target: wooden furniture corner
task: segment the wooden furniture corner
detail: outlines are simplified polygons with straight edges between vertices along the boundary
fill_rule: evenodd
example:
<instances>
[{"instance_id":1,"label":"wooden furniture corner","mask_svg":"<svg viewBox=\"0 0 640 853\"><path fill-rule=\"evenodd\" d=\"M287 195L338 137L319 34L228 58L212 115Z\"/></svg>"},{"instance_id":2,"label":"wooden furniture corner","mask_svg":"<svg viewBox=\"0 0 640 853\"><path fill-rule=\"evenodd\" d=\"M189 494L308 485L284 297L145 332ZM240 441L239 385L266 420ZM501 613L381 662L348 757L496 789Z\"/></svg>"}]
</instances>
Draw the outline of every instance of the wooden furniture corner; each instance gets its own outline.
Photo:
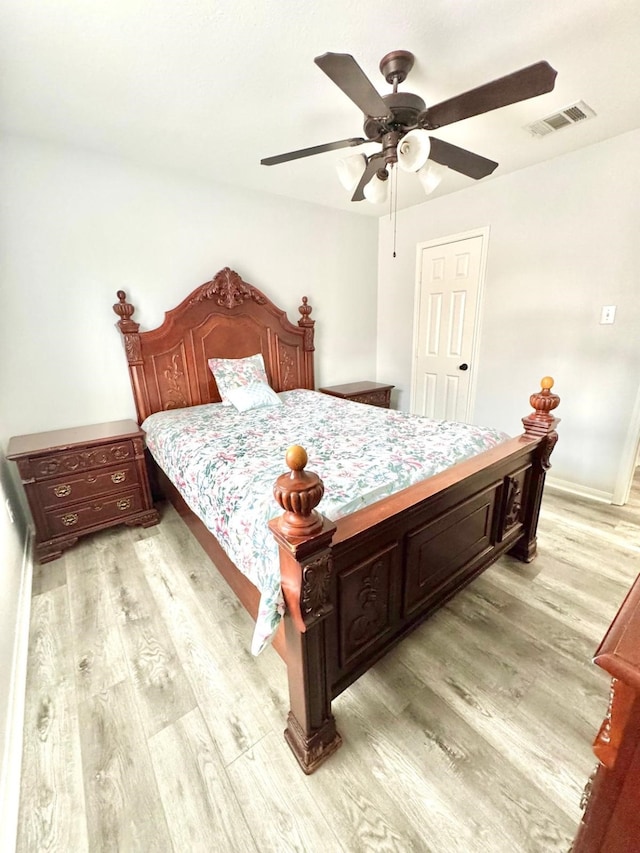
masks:
<instances>
[{"instance_id":1,"label":"wooden furniture corner","mask_svg":"<svg viewBox=\"0 0 640 853\"><path fill-rule=\"evenodd\" d=\"M320 392L343 399L375 406L386 408L390 408L390 399L391 391L396 386L369 381L362 381L323 387L318 389Z\"/></svg>"},{"instance_id":2,"label":"wooden furniture corner","mask_svg":"<svg viewBox=\"0 0 640 853\"><path fill-rule=\"evenodd\" d=\"M587 784L582 803L584 814L572 849L573 853L632 853L640 849L640 575L626 597L597 651L593 661L612 677L608 709L592 747L599 763Z\"/></svg>"},{"instance_id":3,"label":"wooden furniture corner","mask_svg":"<svg viewBox=\"0 0 640 853\"><path fill-rule=\"evenodd\" d=\"M133 420L112 422L14 437L10 441L6 458L16 462L35 525L35 554L41 564L60 557L64 550L75 544L79 537L119 524L150 526L159 522L159 512L153 507L145 458L144 433Z\"/></svg>"}]
</instances>

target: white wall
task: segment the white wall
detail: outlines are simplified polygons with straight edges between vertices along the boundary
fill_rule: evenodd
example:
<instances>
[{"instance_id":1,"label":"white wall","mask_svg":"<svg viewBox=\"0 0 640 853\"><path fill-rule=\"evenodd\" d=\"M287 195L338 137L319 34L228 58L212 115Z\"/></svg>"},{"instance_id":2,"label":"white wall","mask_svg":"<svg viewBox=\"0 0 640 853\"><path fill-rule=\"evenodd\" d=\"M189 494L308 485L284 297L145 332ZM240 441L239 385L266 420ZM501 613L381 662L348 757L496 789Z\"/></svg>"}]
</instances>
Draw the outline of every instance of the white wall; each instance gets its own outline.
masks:
<instances>
[{"instance_id":1,"label":"white wall","mask_svg":"<svg viewBox=\"0 0 640 853\"><path fill-rule=\"evenodd\" d=\"M559 443L553 457L553 478L605 496L612 494L640 381L640 299L638 295L638 236L640 232L640 171L637 165L640 131L635 131L591 147L400 212L397 221L397 258L392 257L392 225L386 216L379 221L378 380L399 385L397 400L401 408L409 408L416 255L416 244L489 225L490 232L475 419L515 434L520 431L520 418L529 412L528 397L544 374L553 375L562 401L557 413L562 419ZM602 305L617 304L616 324L608 326L598 324Z\"/></svg>"},{"instance_id":2,"label":"white wall","mask_svg":"<svg viewBox=\"0 0 640 853\"><path fill-rule=\"evenodd\" d=\"M136 310L135 318L144 330L159 325L166 311L226 265L271 297L296 322L301 296L308 295L316 323L316 379L318 384L375 377L377 221L286 199L199 182L75 150L6 136L0 143L0 166L3 188L0 211L0 280L2 284L2 312L0 316L0 386L6 402L1 445L12 435L136 416L123 349L112 308L118 289L125 289Z\"/></svg>"}]
</instances>

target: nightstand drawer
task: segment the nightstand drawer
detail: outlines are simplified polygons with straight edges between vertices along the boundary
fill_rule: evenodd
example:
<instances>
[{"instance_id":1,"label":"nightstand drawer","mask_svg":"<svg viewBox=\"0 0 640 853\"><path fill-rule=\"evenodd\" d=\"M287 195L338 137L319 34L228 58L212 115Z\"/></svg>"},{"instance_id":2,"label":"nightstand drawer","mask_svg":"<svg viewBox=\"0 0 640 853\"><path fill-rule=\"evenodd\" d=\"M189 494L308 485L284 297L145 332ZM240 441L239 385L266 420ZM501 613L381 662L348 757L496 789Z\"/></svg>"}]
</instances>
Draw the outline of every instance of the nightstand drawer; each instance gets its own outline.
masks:
<instances>
[{"instance_id":1,"label":"nightstand drawer","mask_svg":"<svg viewBox=\"0 0 640 853\"><path fill-rule=\"evenodd\" d=\"M49 510L44 513L50 537L62 534L72 534L76 531L83 531L117 519L124 519L142 509L140 490L136 488L110 496L86 501L81 504L72 504L58 510Z\"/></svg>"},{"instance_id":2,"label":"nightstand drawer","mask_svg":"<svg viewBox=\"0 0 640 853\"><path fill-rule=\"evenodd\" d=\"M40 484L39 489L43 508L48 509L76 502L80 500L113 493L121 491L137 484L137 474L134 462L126 462L121 465L53 479Z\"/></svg>"},{"instance_id":3,"label":"nightstand drawer","mask_svg":"<svg viewBox=\"0 0 640 853\"><path fill-rule=\"evenodd\" d=\"M366 393L368 394L354 395L347 398L352 401L385 408L389 408L390 402L390 390L385 391L377 391Z\"/></svg>"},{"instance_id":4,"label":"nightstand drawer","mask_svg":"<svg viewBox=\"0 0 640 853\"><path fill-rule=\"evenodd\" d=\"M37 480L57 475L72 474L79 471L83 471L114 464L133 459L134 455L133 445L131 441L122 441L116 443L65 451L45 456L34 456L25 464L23 460L19 466L23 479L27 474Z\"/></svg>"},{"instance_id":5,"label":"nightstand drawer","mask_svg":"<svg viewBox=\"0 0 640 853\"><path fill-rule=\"evenodd\" d=\"M391 391L396 386L369 381L362 381L338 385L319 388L320 392L343 399L384 408L390 408Z\"/></svg>"}]
</instances>

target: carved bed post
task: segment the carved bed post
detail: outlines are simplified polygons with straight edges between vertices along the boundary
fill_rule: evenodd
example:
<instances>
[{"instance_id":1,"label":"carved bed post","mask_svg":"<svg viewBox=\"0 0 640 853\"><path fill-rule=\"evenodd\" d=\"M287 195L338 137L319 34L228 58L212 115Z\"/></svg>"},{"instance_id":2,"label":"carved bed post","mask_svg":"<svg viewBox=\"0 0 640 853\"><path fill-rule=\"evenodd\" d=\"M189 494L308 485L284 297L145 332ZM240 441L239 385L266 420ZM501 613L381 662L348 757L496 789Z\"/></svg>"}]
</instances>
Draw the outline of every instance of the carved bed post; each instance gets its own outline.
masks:
<instances>
[{"instance_id":1,"label":"carved bed post","mask_svg":"<svg viewBox=\"0 0 640 853\"><path fill-rule=\"evenodd\" d=\"M132 320L134 306L126 301L126 293L119 289L117 296L119 301L113 306L113 310L120 318L116 324L122 334L127 358L138 418L138 424L142 422L151 412L143 369L143 363L139 331L139 324Z\"/></svg>"},{"instance_id":2,"label":"carved bed post","mask_svg":"<svg viewBox=\"0 0 640 853\"><path fill-rule=\"evenodd\" d=\"M336 526L315 510L324 492L323 483L315 473L304 471L308 456L302 447L294 446L287 451L286 461L291 471L279 477L274 487L274 495L285 511L283 515L268 524L279 546L282 587L286 605L285 627L290 704L285 738L304 772L310 774L340 746L342 741L337 731L331 709L331 698L325 642L325 622L332 610L330 598L332 563L330 545Z\"/></svg>"},{"instance_id":3,"label":"carved bed post","mask_svg":"<svg viewBox=\"0 0 640 853\"><path fill-rule=\"evenodd\" d=\"M524 562L530 562L534 559L537 549L537 528L546 472L551 467L549 459L559 437L555 429L560 420L552 416L551 412L560 404L560 397L550 392L555 382L552 377L546 376L541 381L541 391L531 395L530 402L535 411L521 420L525 429L524 436L531 438L541 438L532 472L533 481L529 492L530 496L523 521L525 534L509 553Z\"/></svg>"},{"instance_id":4,"label":"carved bed post","mask_svg":"<svg viewBox=\"0 0 640 853\"><path fill-rule=\"evenodd\" d=\"M301 316L298 322L298 326L304 330L303 348L304 368L306 383L304 387L315 390L314 361L313 354L315 350L314 343L314 332L315 320L311 319L312 308L308 303L308 297L302 296L302 304L298 309Z\"/></svg>"}]
</instances>

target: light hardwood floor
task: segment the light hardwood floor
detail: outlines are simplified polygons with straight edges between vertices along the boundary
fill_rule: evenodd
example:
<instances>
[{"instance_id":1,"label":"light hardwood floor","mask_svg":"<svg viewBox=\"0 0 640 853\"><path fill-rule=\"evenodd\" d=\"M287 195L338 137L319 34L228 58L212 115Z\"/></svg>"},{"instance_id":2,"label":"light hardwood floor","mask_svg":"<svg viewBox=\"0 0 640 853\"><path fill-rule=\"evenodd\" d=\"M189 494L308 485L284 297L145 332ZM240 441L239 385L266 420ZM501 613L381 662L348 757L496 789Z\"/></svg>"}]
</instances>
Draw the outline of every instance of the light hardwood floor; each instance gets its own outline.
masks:
<instances>
[{"instance_id":1,"label":"light hardwood floor","mask_svg":"<svg viewBox=\"0 0 640 853\"><path fill-rule=\"evenodd\" d=\"M38 568L34 579L18 851L146 851L306 851L376 851L448 853L503 853L567 851L580 818L580 793L595 763L590 745L607 707L609 681L590 659L640 567L640 488L635 486L629 506L617 508L547 492L539 532L539 557L528 566L504 557L333 703L345 746L311 778L302 775L281 736L288 703L284 665L271 648L256 659L249 652L252 624L171 507L164 507L162 524L149 530L114 529L83 540L60 560Z\"/></svg>"}]
</instances>

